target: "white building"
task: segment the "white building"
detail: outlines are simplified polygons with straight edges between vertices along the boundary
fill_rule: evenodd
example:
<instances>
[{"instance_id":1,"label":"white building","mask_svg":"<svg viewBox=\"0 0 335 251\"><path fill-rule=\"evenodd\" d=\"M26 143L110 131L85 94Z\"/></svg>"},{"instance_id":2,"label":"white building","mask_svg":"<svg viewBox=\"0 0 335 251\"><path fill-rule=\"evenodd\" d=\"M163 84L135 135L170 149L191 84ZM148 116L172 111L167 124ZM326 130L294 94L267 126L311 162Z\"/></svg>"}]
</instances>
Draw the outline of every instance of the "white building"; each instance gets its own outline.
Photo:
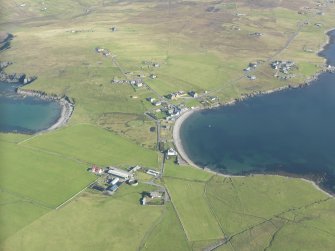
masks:
<instances>
[{"instance_id":1,"label":"white building","mask_svg":"<svg viewBox=\"0 0 335 251\"><path fill-rule=\"evenodd\" d=\"M177 156L178 154L173 148L169 148L167 152L167 155L170 156Z\"/></svg>"},{"instance_id":2,"label":"white building","mask_svg":"<svg viewBox=\"0 0 335 251\"><path fill-rule=\"evenodd\" d=\"M160 173L160 172L150 169L146 172L146 173L153 176L157 177Z\"/></svg>"},{"instance_id":3,"label":"white building","mask_svg":"<svg viewBox=\"0 0 335 251\"><path fill-rule=\"evenodd\" d=\"M128 172L124 170L114 167L109 167L108 174L114 175L114 176L125 179L129 179L131 177L131 173Z\"/></svg>"}]
</instances>

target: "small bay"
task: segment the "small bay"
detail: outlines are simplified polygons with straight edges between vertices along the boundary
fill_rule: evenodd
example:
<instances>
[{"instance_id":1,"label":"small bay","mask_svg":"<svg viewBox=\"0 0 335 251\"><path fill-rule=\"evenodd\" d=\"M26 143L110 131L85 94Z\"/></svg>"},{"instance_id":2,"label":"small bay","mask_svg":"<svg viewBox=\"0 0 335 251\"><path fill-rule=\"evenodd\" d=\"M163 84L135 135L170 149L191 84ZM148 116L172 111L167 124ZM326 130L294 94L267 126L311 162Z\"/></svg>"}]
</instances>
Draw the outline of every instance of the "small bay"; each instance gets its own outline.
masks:
<instances>
[{"instance_id":1,"label":"small bay","mask_svg":"<svg viewBox=\"0 0 335 251\"><path fill-rule=\"evenodd\" d=\"M46 100L36 97L29 96L25 97L16 93L16 88L20 87L20 84L12 83L6 83L0 82L0 132L6 132L27 133L29 134L38 132L47 129L57 121L61 115L61 107L58 102L50 100Z\"/></svg>"},{"instance_id":2,"label":"small bay","mask_svg":"<svg viewBox=\"0 0 335 251\"><path fill-rule=\"evenodd\" d=\"M303 88L290 89L265 95L257 96L237 103L231 106L225 106L209 110L203 110L195 112L184 121L180 129L180 137L184 150L190 159L197 165L215 170L226 174L243 175L254 173L267 174L279 174L302 177L311 179L328 191L335 192L335 74L329 73L322 73L310 86ZM320 55L327 58L329 64L335 65L335 31L328 33L331 37L331 42Z\"/></svg>"}]
</instances>

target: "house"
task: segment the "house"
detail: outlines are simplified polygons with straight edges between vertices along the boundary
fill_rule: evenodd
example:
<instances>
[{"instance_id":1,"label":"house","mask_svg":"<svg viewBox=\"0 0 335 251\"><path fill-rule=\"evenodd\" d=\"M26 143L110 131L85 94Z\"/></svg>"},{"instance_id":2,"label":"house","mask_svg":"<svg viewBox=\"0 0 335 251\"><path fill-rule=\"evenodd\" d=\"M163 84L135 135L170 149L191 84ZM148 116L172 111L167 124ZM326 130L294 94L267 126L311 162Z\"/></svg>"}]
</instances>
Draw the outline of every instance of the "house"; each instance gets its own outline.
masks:
<instances>
[{"instance_id":1,"label":"house","mask_svg":"<svg viewBox=\"0 0 335 251\"><path fill-rule=\"evenodd\" d=\"M95 165L93 165L91 169L91 172L95 174L99 175L103 173L104 173L103 169L98 167Z\"/></svg>"},{"instance_id":2,"label":"house","mask_svg":"<svg viewBox=\"0 0 335 251\"><path fill-rule=\"evenodd\" d=\"M252 75L251 75L247 77L249 78L248 79L252 80L256 80L256 76Z\"/></svg>"},{"instance_id":3,"label":"house","mask_svg":"<svg viewBox=\"0 0 335 251\"><path fill-rule=\"evenodd\" d=\"M151 74L150 77L152 79L156 79L158 77L154 74Z\"/></svg>"},{"instance_id":4,"label":"house","mask_svg":"<svg viewBox=\"0 0 335 251\"><path fill-rule=\"evenodd\" d=\"M256 32L248 34L251 36L258 37L265 35L264 34L259 32Z\"/></svg>"},{"instance_id":5,"label":"house","mask_svg":"<svg viewBox=\"0 0 335 251\"><path fill-rule=\"evenodd\" d=\"M167 156L177 156L178 155L177 150L176 152L173 148L169 148L167 152Z\"/></svg>"},{"instance_id":6,"label":"house","mask_svg":"<svg viewBox=\"0 0 335 251\"><path fill-rule=\"evenodd\" d=\"M123 179L127 179L131 178L132 174L131 173L121 169L114 167L109 167L108 170L108 174L110 174Z\"/></svg>"},{"instance_id":7,"label":"house","mask_svg":"<svg viewBox=\"0 0 335 251\"><path fill-rule=\"evenodd\" d=\"M196 98L198 97L198 93L197 93L194 91L190 91L189 94L191 97Z\"/></svg>"},{"instance_id":8,"label":"house","mask_svg":"<svg viewBox=\"0 0 335 251\"><path fill-rule=\"evenodd\" d=\"M158 63L153 63L153 67L157 67L156 68L160 67L160 64Z\"/></svg>"},{"instance_id":9,"label":"house","mask_svg":"<svg viewBox=\"0 0 335 251\"><path fill-rule=\"evenodd\" d=\"M111 55L110 51L106 50L105 49L102 53L105 57L106 55L106 57Z\"/></svg>"},{"instance_id":10,"label":"house","mask_svg":"<svg viewBox=\"0 0 335 251\"><path fill-rule=\"evenodd\" d=\"M173 93L169 94L167 96L168 99L173 100L177 99L177 94Z\"/></svg>"},{"instance_id":11,"label":"house","mask_svg":"<svg viewBox=\"0 0 335 251\"><path fill-rule=\"evenodd\" d=\"M254 68L258 67L257 66L257 63L255 62L251 62L250 64L249 62L249 67Z\"/></svg>"},{"instance_id":12,"label":"house","mask_svg":"<svg viewBox=\"0 0 335 251\"><path fill-rule=\"evenodd\" d=\"M160 106L162 104L161 101L156 101L158 102L153 102L153 105L156 106Z\"/></svg>"},{"instance_id":13,"label":"house","mask_svg":"<svg viewBox=\"0 0 335 251\"><path fill-rule=\"evenodd\" d=\"M151 103L153 103L155 100L155 98L149 97L145 99Z\"/></svg>"},{"instance_id":14,"label":"house","mask_svg":"<svg viewBox=\"0 0 335 251\"><path fill-rule=\"evenodd\" d=\"M143 85L143 83L141 82L136 82L134 85L137 87L142 87Z\"/></svg>"},{"instance_id":15,"label":"house","mask_svg":"<svg viewBox=\"0 0 335 251\"><path fill-rule=\"evenodd\" d=\"M133 173L141 169L141 166L137 165L128 169L129 171L129 172Z\"/></svg>"},{"instance_id":16,"label":"house","mask_svg":"<svg viewBox=\"0 0 335 251\"><path fill-rule=\"evenodd\" d=\"M117 30L118 29L114 26L109 29L113 32L116 32Z\"/></svg>"}]
</instances>

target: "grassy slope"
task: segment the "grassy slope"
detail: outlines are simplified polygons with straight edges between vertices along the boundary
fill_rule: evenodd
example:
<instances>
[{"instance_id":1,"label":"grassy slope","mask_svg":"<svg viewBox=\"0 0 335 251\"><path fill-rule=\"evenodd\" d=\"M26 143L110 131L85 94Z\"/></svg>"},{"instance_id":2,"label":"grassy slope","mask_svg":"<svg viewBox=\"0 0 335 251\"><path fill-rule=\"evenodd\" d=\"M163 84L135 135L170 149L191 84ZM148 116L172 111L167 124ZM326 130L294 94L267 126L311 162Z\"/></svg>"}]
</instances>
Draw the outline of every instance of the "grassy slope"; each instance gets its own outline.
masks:
<instances>
[{"instance_id":1,"label":"grassy slope","mask_svg":"<svg viewBox=\"0 0 335 251\"><path fill-rule=\"evenodd\" d=\"M0 192L0 199L1 203L0 208L0 223L1 227L0 236L0 243L1 243L10 236L14 234L19 230L23 228L46 213L50 211L50 209L40 205L32 203L28 200L17 195L11 194L7 192Z\"/></svg>"},{"instance_id":2,"label":"grassy slope","mask_svg":"<svg viewBox=\"0 0 335 251\"><path fill-rule=\"evenodd\" d=\"M50 154L7 143L2 143L1 150L2 157L1 174L1 189L10 193L18 194L23 197L49 207L54 207L61 203L84 187L95 178L86 172L87 166L83 164Z\"/></svg>"},{"instance_id":3,"label":"grassy slope","mask_svg":"<svg viewBox=\"0 0 335 251\"><path fill-rule=\"evenodd\" d=\"M166 183L172 196L178 214L187 234L189 241L193 242L194 251L217 242L214 240L208 241L213 238L223 238L223 234L214 237L215 232L213 226L221 226L224 234L231 241L224 245L219 250L262 250L270 246L276 250L290 250L291 246L297 248L302 247L306 250L312 250L322 243L323 250L331 250L334 234L334 214L330 211L335 209L334 200L317 190L310 184L301 180L277 176L258 176L242 178L227 178L215 176L208 181L199 181L195 182L190 180L170 177L166 179ZM314 238L307 238L314 230L318 232ZM306 238L310 244L306 246L301 242ZM304 229L301 234L295 235L292 231L298 231ZM324 219L328 219L327 224Z\"/></svg>"},{"instance_id":4,"label":"grassy slope","mask_svg":"<svg viewBox=\"0 0 335 251\"><path fill-rule=\"evenodd\" d=\"M166 206L166 210L162 217L162 219L158 225L154 228L148 237L143 244L142 250L150 250L154 251L156 250L167 251L174 250L178 251L187 250L191 250L188 243L184 232L172 204L170 203Z\"/></svg>"},{"instance_id":5,"label":"grassy slope","mask_svg":"<svg viewBox=\"0 0 335 251\"><path fill-rule=\"evenodd\" d=\"M0 179L1 215L0 219L2 228L0 236L0 242L9 236L58 205L60 204L79 191L96 178L86 172L87 166L80 163L45 153L2 141L1 144L1 164L0 169L1 175Z\"/></svg>"},{"instance_id":6,"label":"grassy slope","mask_svg":"<svg viewBox=\"0 0 335 251\"><path fill-rule=\"evenodd\" d=\"M139 164L157 167L157 155L152 151L141 148L139 144L152 148L155 143L155 136L148 134L148 123L144 122L140 129L136 127L148 106L144 99L157 94L147 90L134 90L129 85L115 86L109 82L114 76L122 77L120 70L111 60L95 53L94 48L98 46L110 49L125 70L134 72L133 78L139 70L147 75L153 72L158 75L158 79L147 83L160 94L181 90L208 90L226 100L237 97L241 93L270 89L288 84L272 78L272 72L266 64L255 74L259 81L255 82L244 79L234 81L243 75L242 70L248 62L273 57L297 28L297 23L311 17L310 23L276 59L296 59L299 65L298 77L291 84L296 84L315 73L323 60L314 53L303 52L304 46L317 51L325 39L322 31L315 28L313 23L322 22L325 30L334 26L333 15L314 16L313 9L309 15L297 15L300 6L315 6L314 1L236 1L236 5L203 1L176 2L152 1L110 2L93 0L45 1L48 9L42 12L42 1L26 0L27 7L21 9L16 2L5 0L0 2L2 28L17 35L11 44L11 49L2 53L2 59L16 62L8 71L39 75L39 80L24 88L42 90L72 97L76 103L75 112L71 119L70 124L87 123L95 124L117 132L121 136L90 126L74 126L38 137L19 146L10 145L1 149L1 154L8 155L10 167L5 169L5 176L10 177L4 184L10 188L53 204L80 187L77 182L68 182L74 187L59 194L64 186L42 190L53 186L54 182L62 183L58 171L63 175L72 171L68 177L78 177L78 172L82 173L83 165L75 163L73 159L105 165ZM334 205L333 200L297 210L296 218L303 217L303 224L290 222L286 219L271 219L276 224L262 224L243 233L239 232L283 210L297 207L316 199L324 199L323 195L304 182L273 177L236 179L231 182L214 179L205 184L212 175L198 170L167 165L165 182L171 190L172 199L190 240L203 240L191 243L195 251L211 243L209 239L223 236L218 223L228 235L236 233L227 250L256 250L265 248L280 226L285 225L275 237L270 250L289 250L290 244L297 249L317 248L320 242L325 251L333 246ZM82 197L61 210L52 212L28 225L49 210L29 203L20 196L1 192L1 221L5 227L1 238L5 238L22 228L6 242L5 250L45 250L46 246L61 249L99 249L136 249L159 215L159 209L154 207L146 208L137 206L142 187L137 191L127 188L111 200L93 196ZM147 240L149 249L168 243L182 232L179 227L172 230L170 223L177 220L169 207L157 229ZM29 170L42 169L41 180L36 181L36 177L26 170L11 167L29 165ZM140 63L144 60L152 60L162 63L159 69L147 69ZM3 142L17 142L26 136L1 135ZM23 183L22 172L37 185L27 188ZM262 32L266 35L260 39L249 38L248 33L257 31ZM208 13L205 8L214 4L221 9L219 13ZM108 28L116 24L119 28L117 33L111 33ZM80 167L74 171L61 169L68 165ZM15 150L27 156L16 160ZM239 26L242 31L231 31L231 25ZM71 33L71 30L94 30L90 32ZM178 238L181 247L187 247L183 238ZM130 216L131 224L125 225L123 219ZM45 171L43 163L56 167ZM56 180L50 182L50 175L57 176ZM127 137L139 145L134 144L121 137ZM237 12L247 14L236 18ZM41 151L56 152L55 156ZM119 114L130 119L119 119ZM91 230L99 234L93 236ZM140 98L132 99L133 94ZM288 219L293 216L284 214ZM300 231L297 236L293 231ZM86 9L91 10L87 16Z\"/></svg>"},{"instance_id":7,"label":"grassy slope","mask_svg":"<svg viewBox=\"0 0 335 251\"><path fill-rule=\"evenodd\" d=\"M181 221L185 229L187 236L190 241L204 240L209 239L218 239L224 236L218 223L212 214L208 205L204 197L204 183L200 182L196 182L174 179L166 178L165 180L168 190L172 197L172 201L175 206Z\"/></svg>"},{"instance_id":8,"label":"grassy slope","mask_svg":"<svg viewBox=\"0 0 335 251\"><path fill-rule=\"evenodd\" d=\"M125 186L120 188L117 197L107 197L85 193L67 206L57 211L53 211L37 220L7 240L4 244L2 248L7 251L14 250L116 250L136 250L140 243L144 233L150 230L151 227L159 217L162 211L162 207L143 207L138 202L140 198L140 192L144 189L149 191L151 187L139 186L135 189L133 187Z\"/></svg>"},{"instance_id":9,"label":"grassy slope","mask_svg":"<svg viewBox=\"0 0 335 251\"><path fill-rule=\"evenodd\" d=\"M103 166L114 165L140 165L152 167L157 167L157 154L153 151L145 149L111 132L91 125L75 125L77 126L72 126L36 137L23 143L23 145L56 153L66 157L76 159L90 163L98 164Z\"/></svg>"},{"instance_id":10,"label":"grassy slope","mask_svg":"<svg viewBox=\"0 0 335 251\"><path fill-rule=\"evenodd\" d=\"M272 177L269 179L265 176L258 176L254 177L238 178L227 179L215 177L207 185L207 199L212 209L222 225L226 234L231 235L238 233L241 229L246 228L259 223L291 208L297 208L321 199L327 198L327 196L314 189L314 187L304 181L281 177Z\"/></svg>"}]
</instances>

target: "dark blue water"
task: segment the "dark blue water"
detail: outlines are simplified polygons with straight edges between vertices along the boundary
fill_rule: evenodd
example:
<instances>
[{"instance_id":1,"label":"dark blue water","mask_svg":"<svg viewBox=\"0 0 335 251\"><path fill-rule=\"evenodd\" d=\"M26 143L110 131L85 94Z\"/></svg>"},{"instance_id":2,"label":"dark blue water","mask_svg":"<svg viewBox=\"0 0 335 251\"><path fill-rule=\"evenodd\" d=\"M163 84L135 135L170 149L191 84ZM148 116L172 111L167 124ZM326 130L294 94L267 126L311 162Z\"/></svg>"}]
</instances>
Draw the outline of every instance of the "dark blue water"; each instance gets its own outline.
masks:
<instances>
[{"instance_id":1,"label":"dark blue water","mask_svg":"<svg viewBox=\"0 0 335 251\"><path fill-rule=\"evenodd\" d=\"M42 100L37 97L26 97L16 94L15 89L21 85L18 84L0 83L0 132L34 133L48 128L57 121L61 113L61 107L57 102L53 101Z\"/></svg>"},{"instance_id":2,"label":"dark blue water","mask_svg":"<svg viewBox=\"0 0 335 251\"><path fill-rule=\"evenodd\" d=\"M206 110L194 113L182 124L180 135L185 151L193 162L201 166L206 167L229 174L272 173L283 174L311 178L328 191L335 192L335 74L323 73L313 84L305 88L291 89L262 96L254 97L234 105L211 110ZM328 59L328 63L335 65L335 32L331 32L332 42L321 54Z\"/></svg>"}]
</instances>

